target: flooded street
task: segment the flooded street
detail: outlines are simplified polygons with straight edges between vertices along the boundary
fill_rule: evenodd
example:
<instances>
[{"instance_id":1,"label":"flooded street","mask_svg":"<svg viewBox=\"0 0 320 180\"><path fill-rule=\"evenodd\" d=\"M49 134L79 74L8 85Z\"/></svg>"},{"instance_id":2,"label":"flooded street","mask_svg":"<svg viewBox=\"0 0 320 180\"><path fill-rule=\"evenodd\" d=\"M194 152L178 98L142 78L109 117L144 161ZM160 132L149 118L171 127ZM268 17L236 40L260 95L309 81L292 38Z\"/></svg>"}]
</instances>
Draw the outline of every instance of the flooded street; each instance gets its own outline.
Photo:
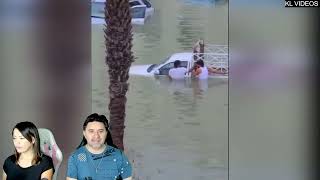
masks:
<instances>
[{"instance_id":1,"label":"flooded street","mask_svg":"<svg viewBox=\"0 0 320 180\"><path fill-rule=\"evenodd\" d=\"M172 82L165 78L156 79L152 77L130 76L127 97L127 102L124 143L126 152L133 163L135 180L153 180L168 179L199 180L227 180L228 152L228 79L211 79L204 83L188 80L182 83ZM48 47L41 48L41 39L32 31L33 25L27 27L12 29L8 28L3 40L4 48L4 60L1 71L1 96L2 100L1 125L1 163L14 152L11 134L12 127L19 121L32 121L40 128L47 128L52 131L64 157L63 161L58 172L58 180L65 180L66 166L68 158L80 142L82 134L82 124L86 116L92 112L102 113L108 115L108 77L105 62L103 27L99 25L91 25L91 58L86 56L88 52L81 52L77 53L76 49L71 49L75 55L70 62L61 62L53 58L61 54L51 51L48 41L44 40ZM185 51L191 52L193 44L200 38L204 39L205 43L227 45L228 39L228 8L227 4L216 4L209 0L196 1L186 0L150 0L156 12L142 25L133 25L133 52L136 59L133 65L159 63L173 53ZM46 56L50 58L45 62Z\"/></svg>"},{"instance_id":2,"label":"flooded street","mask_svg":"<svg viewBox=\"0 0 320 180\"><path fill-rule=\"evenodd\" d=\"M228 81L221 79L210 79L207 83L203 84L189 80L182 83L171 82L166 78L156 79L152 77L130 76L129 82L130 86L127 95L128 100L127 104L125 138L125 148L130 158L134 163L134 173L136 179L156 180L165 179L182 179L186 180L203 179L227 179L228 131L227 125L228 121ZM199 38L203 38L207 44L227 44L228 16L227 5L216 5L212 3L198 3L194 4L190 1L179 0L175 1L168 0L160 1L152 0L152 4L155 8L155 13L142 25L134 25L133 53L136 59L133 65L146 64L157 64L173 53L191 51L194 44ZM105 113L108 106L106 65L104 63L104 39L101 25L92 25L92 57L93 75L92 108L93 112Z\"/></svg>"},{"instance_id":3,"label":"flooded street","mask_svg":"<svg viewBox=\"0 0 320 180\"><path fill-rule=\"evenodd\" d=\"M158 64L174 53L183 52L191 52L194 43L201 39L207 44L230 45L230 79L212 78L205 82L188 79L184 81L171 81L166 77L160 78L130 75L127 97L124 143L125 151L133 165L133 176L135 180L164 180L168 179L195 180L228 180L228 170L231 179L269 179L293 180L308 179L305 174L306 162L311 156L308 148L311 129L308 123L314 106L310 104L310 92L313 75L308 69L309 45L305 39L315 34L307 28L313 21L306 12L296 8L283 9L281 5L274 7L262 5L262 10L250 6L245 2L231 2L242 6L239 11L234 5L229 7L225 0L149 0L156 11L143 24L133 26L133 53L136 61L131 65ZM39 128L51 129L64 157L58 172L58 180L65 180L68 157L80 143L82 136L82 124L88 115L95 112L109 116L108 77L105 61L105 51L103 26L89 23L90 9L87 2L79 1L70 6L46 4L48 9L35 5L38 1L4 1L5 6L0 13L0 40L1 44L0 87L0 114L1 118L0 147L0 163L14 153L11 132L15 124L22 121L32 121ZM52 16L44 17L41 13Z\"/></svg>"}]
</instances>

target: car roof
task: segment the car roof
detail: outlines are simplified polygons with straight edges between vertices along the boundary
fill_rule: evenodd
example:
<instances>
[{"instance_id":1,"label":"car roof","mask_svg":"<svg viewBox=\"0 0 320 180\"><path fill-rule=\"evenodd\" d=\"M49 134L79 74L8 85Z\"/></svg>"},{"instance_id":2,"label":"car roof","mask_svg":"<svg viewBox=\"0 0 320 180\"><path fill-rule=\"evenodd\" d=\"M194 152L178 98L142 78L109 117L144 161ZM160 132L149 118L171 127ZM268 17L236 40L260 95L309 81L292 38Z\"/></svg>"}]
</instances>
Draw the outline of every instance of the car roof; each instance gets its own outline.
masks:
<instances>
[{"instance_id":1,"label":"car roof","mask_svg":"<svg viewBox=\"0 0 320 180\"><path fill-rule=\"evenodd\" d=\"M192 59L192 54L194 53L188 52L184 52L180 53L176 53L174 54L170 57L168 62L172 62L176 60L188 60Z\"/></svg>"}]
</instances>

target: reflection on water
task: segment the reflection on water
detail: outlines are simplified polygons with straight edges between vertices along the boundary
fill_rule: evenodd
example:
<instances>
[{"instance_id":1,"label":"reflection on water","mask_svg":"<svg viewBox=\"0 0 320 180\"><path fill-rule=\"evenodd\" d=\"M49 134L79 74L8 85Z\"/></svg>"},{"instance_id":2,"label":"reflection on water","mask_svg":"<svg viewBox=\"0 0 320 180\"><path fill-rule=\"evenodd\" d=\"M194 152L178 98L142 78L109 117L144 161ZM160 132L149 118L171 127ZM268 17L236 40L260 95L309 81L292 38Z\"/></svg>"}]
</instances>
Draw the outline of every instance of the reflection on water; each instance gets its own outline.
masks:
<instances>
[{"instance_id":1,"label":"reflection on water","mask_svg":"<svg viewBox=\"0 0 320 180\"><path fill-rule=\"evenodd\" d=\"M220 86L225 87L229 82L225 79L220 79L198 80L193 80L189 79L185 80L174 80L172 81L167 78L165 79L156 79L155 82L158 86L158 88L162 88L163 90L167 90L170 95L171 95L173 99L173 103L179 112L181 116L178 118L183 118L184 116L188 119L189 118L196 118L197 114L195 110L198 108L197 101L206 100L206 92Z\"/></svg>"},{"instance_id":2,"label":"reflection on water","mask_svg":"<svg viewBox=\"0 0 320 180\"><path fill-rule=\"evenodd\" d=\"M227 82L215 82L208 81L208 90L202 91L200 87L195 87L194 81L177 83L166 80L147 79L140 77L131 77L131 82L135 82L131 87L128 97L127 124L125 142L131 157L136 161L135 168L137 177L146 177L149 175L153 179L164 178L170 176L179 177L180 173L186 174L184 179L199 179L202 175L207 178L218 177L225 179L227 163L227 140L227 107L225 103L227 103Z\"/></svg>"},{"instance_id":3,"label":"reflection on water","mask_svg":"<svg viewBox=\"0 0 320 180\"><path fill-rule=\"evenodd\" d=\"M154 79L155 83L161 87L162 88L166 89L173 94L182 93L190 93L189 95L197 96L198 95L202 95L207 91L212 88L216 86L227 85L228 81L224 78L214 78L202 80L195 79L175 80L171 80L167 77L158 77Z\"/></svg>"},{"instance_id":4,"label":"reflection on water","mask_svg":"<svg viewBox=\"0 0 320 180\"><path fill-rule=\"evenodd\" d=\"M227 120L228 105L227 96L228 81L224 79L210 79L206 81L198 81L189 79L184 81L171 81L167 78L141 77L131 76L129 80L130 86L127 95L128 100L127 104L125 138L125 150L134 166L134 179L182 179L186 180L203 179L227 179ZM194 43L200 38L211 44L227 44L227 5L216 6L208 5L194 6L179 0L163 0L159 1L153 0L152 4L155 8L155 14L142 25L134 25L134 32L133 50L136 60L132 65L143 64L158 64L174 52L185 51L191 51ZM92 108L94 112L105 113L107 108L108 100L106 91L107 83L106 68L104 64L104 51L102 27L93 25L92 30L93 100Z\"/></svg>"}]
</instances>

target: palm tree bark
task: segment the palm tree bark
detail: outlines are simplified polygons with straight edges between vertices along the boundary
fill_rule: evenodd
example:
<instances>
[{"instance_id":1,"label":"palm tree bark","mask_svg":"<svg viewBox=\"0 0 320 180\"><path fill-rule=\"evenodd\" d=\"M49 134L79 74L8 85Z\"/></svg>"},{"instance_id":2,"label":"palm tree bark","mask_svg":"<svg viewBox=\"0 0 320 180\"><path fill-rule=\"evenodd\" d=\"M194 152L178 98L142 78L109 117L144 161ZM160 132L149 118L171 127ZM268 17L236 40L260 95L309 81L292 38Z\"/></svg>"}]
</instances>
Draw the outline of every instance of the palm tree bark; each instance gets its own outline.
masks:
<instances>
[{"instance_id":1,"label":"palm tree bark","mask_svg":"<svg viewBox=\"0 0 320 180\"><path fill-rule=\"evenodd\" d=\"M130 8L129 4L129 0L107 0L107 3L105 5L105 20L107 24L104 30L105 36L106 54L105 61L108 66L109 82L109 94L110 100L109 104L111 132L114 144L120 149L124 150L123 140L124 130L125 126L124 125L126 114L126 100L127 102L126 93L128 90L129 85L128 81L129 77L129 69L134 59L132 51L132 30Z\"/></svg>"}]
</instances>

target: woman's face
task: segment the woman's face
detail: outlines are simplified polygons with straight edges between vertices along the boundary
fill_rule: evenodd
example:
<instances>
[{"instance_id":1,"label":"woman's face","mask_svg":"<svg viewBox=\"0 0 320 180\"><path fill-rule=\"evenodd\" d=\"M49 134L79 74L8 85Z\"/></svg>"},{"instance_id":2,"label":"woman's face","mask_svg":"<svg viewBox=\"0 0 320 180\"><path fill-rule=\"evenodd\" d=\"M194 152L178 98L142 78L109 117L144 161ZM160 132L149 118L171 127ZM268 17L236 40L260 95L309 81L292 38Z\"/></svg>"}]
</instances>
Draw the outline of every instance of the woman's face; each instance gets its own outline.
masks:
<instances>
[{"instance_id":1,"label":"woman's face","mask_svg":"<svg viewBox=\"0 0 320 180\"><path fill-rule=\"evenodd\" d=\"M36 139L32 138L32 142L29 142L21 133L18 129L14 129L13 134L13 142L16 150L19 154L22 153L29 152L27 151L33 150L33 146L35 142L35 140Z\"/></svg>"}]
</instances>

